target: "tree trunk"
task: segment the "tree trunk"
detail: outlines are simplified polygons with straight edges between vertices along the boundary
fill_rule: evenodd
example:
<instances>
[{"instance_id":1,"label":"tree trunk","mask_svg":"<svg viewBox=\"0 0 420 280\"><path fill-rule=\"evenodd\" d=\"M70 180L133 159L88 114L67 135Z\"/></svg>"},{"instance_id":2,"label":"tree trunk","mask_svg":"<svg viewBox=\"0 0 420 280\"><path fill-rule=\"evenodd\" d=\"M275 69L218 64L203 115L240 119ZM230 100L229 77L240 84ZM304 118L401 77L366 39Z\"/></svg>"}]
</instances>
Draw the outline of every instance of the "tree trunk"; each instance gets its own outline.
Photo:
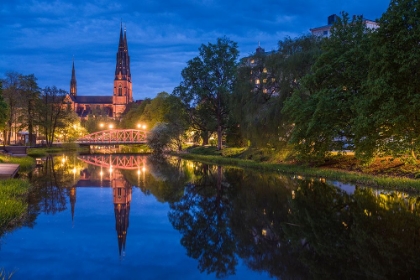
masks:
<instances>
[{"instance_id":1,"label":"tree trunk","mask_svg":"<svg viewBox=\"0 0 420 280\"><path fill-rule=\"evenodd\" d=\"M209 142L209 138L208 131L202 131L201 136L203 141L202 146L208 145Z\"/></svg>"},{"instance_id":2,"label":"tree trunk","mask_svg":"<svg viewBox=\"0 0 420 280\"><path fill-rule=\"evenodd\" d=\"M222 129L221 125L218 125L217 132L217 138L218 144L217 149L220 150L222 149Z\"/></svg>"}]
</instances>

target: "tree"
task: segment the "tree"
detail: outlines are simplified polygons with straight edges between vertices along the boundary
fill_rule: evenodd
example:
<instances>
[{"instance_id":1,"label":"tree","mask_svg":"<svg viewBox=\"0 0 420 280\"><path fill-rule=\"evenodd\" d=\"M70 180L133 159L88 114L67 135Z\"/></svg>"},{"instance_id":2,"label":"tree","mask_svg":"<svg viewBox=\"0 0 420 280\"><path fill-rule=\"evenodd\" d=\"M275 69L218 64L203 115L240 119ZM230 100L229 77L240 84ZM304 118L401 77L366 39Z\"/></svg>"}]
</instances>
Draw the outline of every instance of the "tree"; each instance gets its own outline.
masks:
<instances>
[{"instance_id":1,"label":"tree","mask_svg":"<svg viewBox=\"0 0 420 280\"><path fill-rule=\"evenodd\" d=\"M318 57L311 70L302 80L303 88L298 88L286 103L283 112L290 117L290 122L294 124L290 141L295 147L302 159L315 158L322 161L332 150L343 151L345 142L353 143L354 135L354 124L357 113L357 104L363 96L363 85L368 76L369 62L366 50L369 49L370 31L363 22L362 17L357 17L350 20L348 14L343 11L342 16L333 26L331 36L323 40L322 49L322 54Z\"/></svg>"},{"instance_id":2,"label":"tree","mask_svg":"<svg viewBox=\"0 0 420 280\"><path fill-rule=\"evenodd\" d=\"M29 145L33 146L35 143L33 135L34 135L34 125L38 116L37 115L36 104L39 99L40 91L37 82L37 78L32 74L30 75L19 75L19 90L21 99L20 101L20 105L22 109L22 113L19 117L21 124L21 128L25 127L28 129L29 137Z\"/></svg>"},{"instance_id":3,"label":"tree","mask_svg":"<svg viewBox=\"0 0 420 280\"><path fill-rule=\"evenodd\" d=\"M8 115L8 107L6 102L4 101L2 87L2 83L0 80L0 130L3 130L5 126ZM4 142L4 139L3 140Z\"/></svg>"},{"instance_id":4,"label":"tree","mask_svg":"<svg viewBox=\"0 0 420 280\"><path fill-rule=\"evenodd\" d=\"M187 67L183 69L181 74L183 79L179 87L175 88L173 94L181 98L181 99L192 115L203 110L208 113L206 119L210 122L214 121L216 125L217 136L218 140L218 150L222 149L222 139L223 133L226 127L229 110L228 105L230 95L232 94L236 79L236 61L239 54L236 43L225 38L218 38L216 44L201 45L198 56L187 62Z\"/></svg>"},{"instance_id":5,"label":"tree","mask_svg":"<svg viewBox=\"0 0 420 280\"><path fill-rule=\"evenodd\" d=\"M8 117L6 121L6 126L4 130L4 138L5 144L10 144L13 127L14 127L16 132L17 125L17 121L19 102L20 98L19 85L19 80L20 74L15 72L7 72L4 79L2 79L3 87L3 94L5 101L7 104L9 109L8 113Z\"/></svg>"},{"instance_id":6,"label":"tree","mask_svg":"<svg viewBox=\"0 0 420 280\"><path fill-rule=\"evenodd\" d=\"M122 119L121 123L121 127L124 128L135 128L139 122L140 119L147 106L147 105L151 103L151 99L150 98L146 98L146 99L142 101L140 105L136 105L132 106Z\"/></svg>"},{"instance_id":7,"label":"tree","mask_svg":"<svg viewBox=\"0 0 420 280\"><path fill-rule=\"evenodd\" d=\"M38 117L35 123L41 127L46 138L46 143L48 147L52 146L54 139L55 134L58 129L63 129L68 123L71 110L62 105L63 100L67 92L54 86L44 88L41 92L40 97L37 101L37 105L36 108Z\"/></svg>"},{"instance_id":8,"label":"tree","mask_svg":"<svg viewBox=\"0 0 420 280\"><path fill-rule=\"evenodd\" d=\"M285 101L291 96L292 92L302 88L302 78L308 73L320 51L320 39L313 36L302 36L294 39L286 38L278 43L278 51L266 52L260 46L255 54L247 58L243 59L238 71L238 81L232 101L233 116L237 121L242 133L250 142L251 146L258 148L274 148L278 150L289 148L287 144L292 124L288 122L287 117L282 111Z\"/></svg>"},{"instance_id":9,"label":"tree","mask_svg":"<svg viewBox=\"0 0 420 280\"><path fill-rule=\"evenodd\" d=\"M420 51L418 47L420 40L420 2L416 0L392 0L387 10L379 20L380 27L373 35L372 49L370 53L370 61L369 76L367 82L367 92L363 102L358 103L357 134L357 145L356 152L369 158L378 154L395 156L400 157L410 155L414 159L418 159L420 147L420 74L418 70L420 66Z\"/></svg>"}]
</instances>

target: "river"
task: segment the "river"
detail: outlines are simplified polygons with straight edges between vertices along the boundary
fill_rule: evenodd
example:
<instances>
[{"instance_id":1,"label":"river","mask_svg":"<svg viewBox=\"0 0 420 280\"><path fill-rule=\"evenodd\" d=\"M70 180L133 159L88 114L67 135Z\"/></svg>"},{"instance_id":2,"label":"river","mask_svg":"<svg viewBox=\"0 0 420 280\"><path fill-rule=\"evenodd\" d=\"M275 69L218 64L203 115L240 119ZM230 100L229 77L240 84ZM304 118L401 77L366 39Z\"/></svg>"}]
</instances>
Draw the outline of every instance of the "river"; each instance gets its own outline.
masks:
<instances>
[{"instance_id":1,"label":"river","mask_svg":"<svg viewBox=\"0 0 420 280\"><path fill-rule=\"evenodd\" d=\"M209 165L173 157L158 161L144 155L64 155L45 158L42 166L37 167L29 176L33 186L28 202L28 216L24 225L3 235L0 240L0 268L13 273L13 279L282 279L418 279L420 272L420 200L418 196L326 181L321 178L317 179Z\"/></svg>"}]
</instances>

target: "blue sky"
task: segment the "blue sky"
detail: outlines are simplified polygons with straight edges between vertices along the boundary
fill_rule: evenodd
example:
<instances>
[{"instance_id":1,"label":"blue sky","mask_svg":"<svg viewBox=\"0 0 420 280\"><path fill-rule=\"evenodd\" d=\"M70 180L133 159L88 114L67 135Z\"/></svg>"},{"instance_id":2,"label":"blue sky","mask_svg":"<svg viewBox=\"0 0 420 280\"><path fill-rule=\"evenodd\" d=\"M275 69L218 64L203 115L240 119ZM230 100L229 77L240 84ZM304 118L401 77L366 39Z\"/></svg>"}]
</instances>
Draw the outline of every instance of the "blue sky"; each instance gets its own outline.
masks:
<instances>
[{"instance_id":1,"label":"blue sky","mask_svg":"<svg viewBox=\"0 0 420 280\"><path fill-rule=\"evenodd\" d=\"M375 20L385 12L389 4L389 0L297 0L293 1L277 0L256 1L246 0L239 1L235 0L214 1L174 0L161 1L145 0L125 0L120 2L107 0L86 1L82 0L67 1L61 0L1 0L0 9L0 77L4 77L5 72L13 71L23 74L34 74L38 79L39 87L54 86L69 91L72 61L74 55L79 95L112 95L116 58L121 20L126 28L131 65L134 99L154 98L161 91L171 92L181 81L181 72L187 61L198 55L198 49L201 44L214 43L218 37L225 36L238 43L241 58L254 52L259 42L267 51L276 49L278 41L288 36L293 38L309 33L310 28L326 25L328 15L345 11L352 15L363 14L365 18Z\"/></svg>"}]
</instances>

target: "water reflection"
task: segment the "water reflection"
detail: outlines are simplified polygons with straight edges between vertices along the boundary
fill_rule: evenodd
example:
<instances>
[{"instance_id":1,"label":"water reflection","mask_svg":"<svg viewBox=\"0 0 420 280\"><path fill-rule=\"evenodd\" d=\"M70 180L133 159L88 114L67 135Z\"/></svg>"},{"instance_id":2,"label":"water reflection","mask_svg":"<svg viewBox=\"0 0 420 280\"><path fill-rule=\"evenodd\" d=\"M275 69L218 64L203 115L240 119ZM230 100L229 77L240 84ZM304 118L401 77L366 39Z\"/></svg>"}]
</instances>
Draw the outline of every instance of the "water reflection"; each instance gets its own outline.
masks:
<instances>
[{"instance_id":1,"label":"water reflection","mask_svg":"<svg viewBox=\"0 0 420 280\"><path fill-rule=\"evenodd\" d=\"M80 156L76 158L76 155L69 156L65 155L56 157L50 156L43 159L43 164L38 166L32 173L30 178L35 190L31 192L29 200L29 215L33 222L37 214L41 213L50 214L66 210L66 197L68 197L71 210L71 219L73 223L76 204L77 187L111 187L113 190L113 200L115 219L115 226L117 234L119 254L122 257L125 253L126 239L129 222L130 205L132 197L132 186L125 178L122 172L124 170L137 170L138 179L138 183L145 181L146 165L146 156L114 156L110 155L94 156ZM139 179L142 173L142 180Z\"/></svg>"},{"instance_id":2,"label":"water reflection","mask_svg":"<svg viewBox=\"0 0 420 280\"><path fill-rule=\"evenodd\" d=\"M142 156L112 156L108 155L76 157L64 156L46 158L43 166L33 172L31 180L36 189L31 193L29 211L32 217L27 223L32 226L38 213L53 214L66 209L68 198L73 221L76 210L77 187L112 188L113 200L119 255L124 256L128 230L133 187L139 188L145 195L153 195L160 202L168 203L170 208L168 216L171 224L181 235L181 243L189 257L197 260L199 270L220 277L235 275L239 262L244 262L250 269L267 273L272 277L280 279L411 279L420 275L420 197L394 192L385 192L356 186L350 193L322 180L313 180L276 174L216 166L172 158L160 161Z\"/></svg>"}]
</instances>

